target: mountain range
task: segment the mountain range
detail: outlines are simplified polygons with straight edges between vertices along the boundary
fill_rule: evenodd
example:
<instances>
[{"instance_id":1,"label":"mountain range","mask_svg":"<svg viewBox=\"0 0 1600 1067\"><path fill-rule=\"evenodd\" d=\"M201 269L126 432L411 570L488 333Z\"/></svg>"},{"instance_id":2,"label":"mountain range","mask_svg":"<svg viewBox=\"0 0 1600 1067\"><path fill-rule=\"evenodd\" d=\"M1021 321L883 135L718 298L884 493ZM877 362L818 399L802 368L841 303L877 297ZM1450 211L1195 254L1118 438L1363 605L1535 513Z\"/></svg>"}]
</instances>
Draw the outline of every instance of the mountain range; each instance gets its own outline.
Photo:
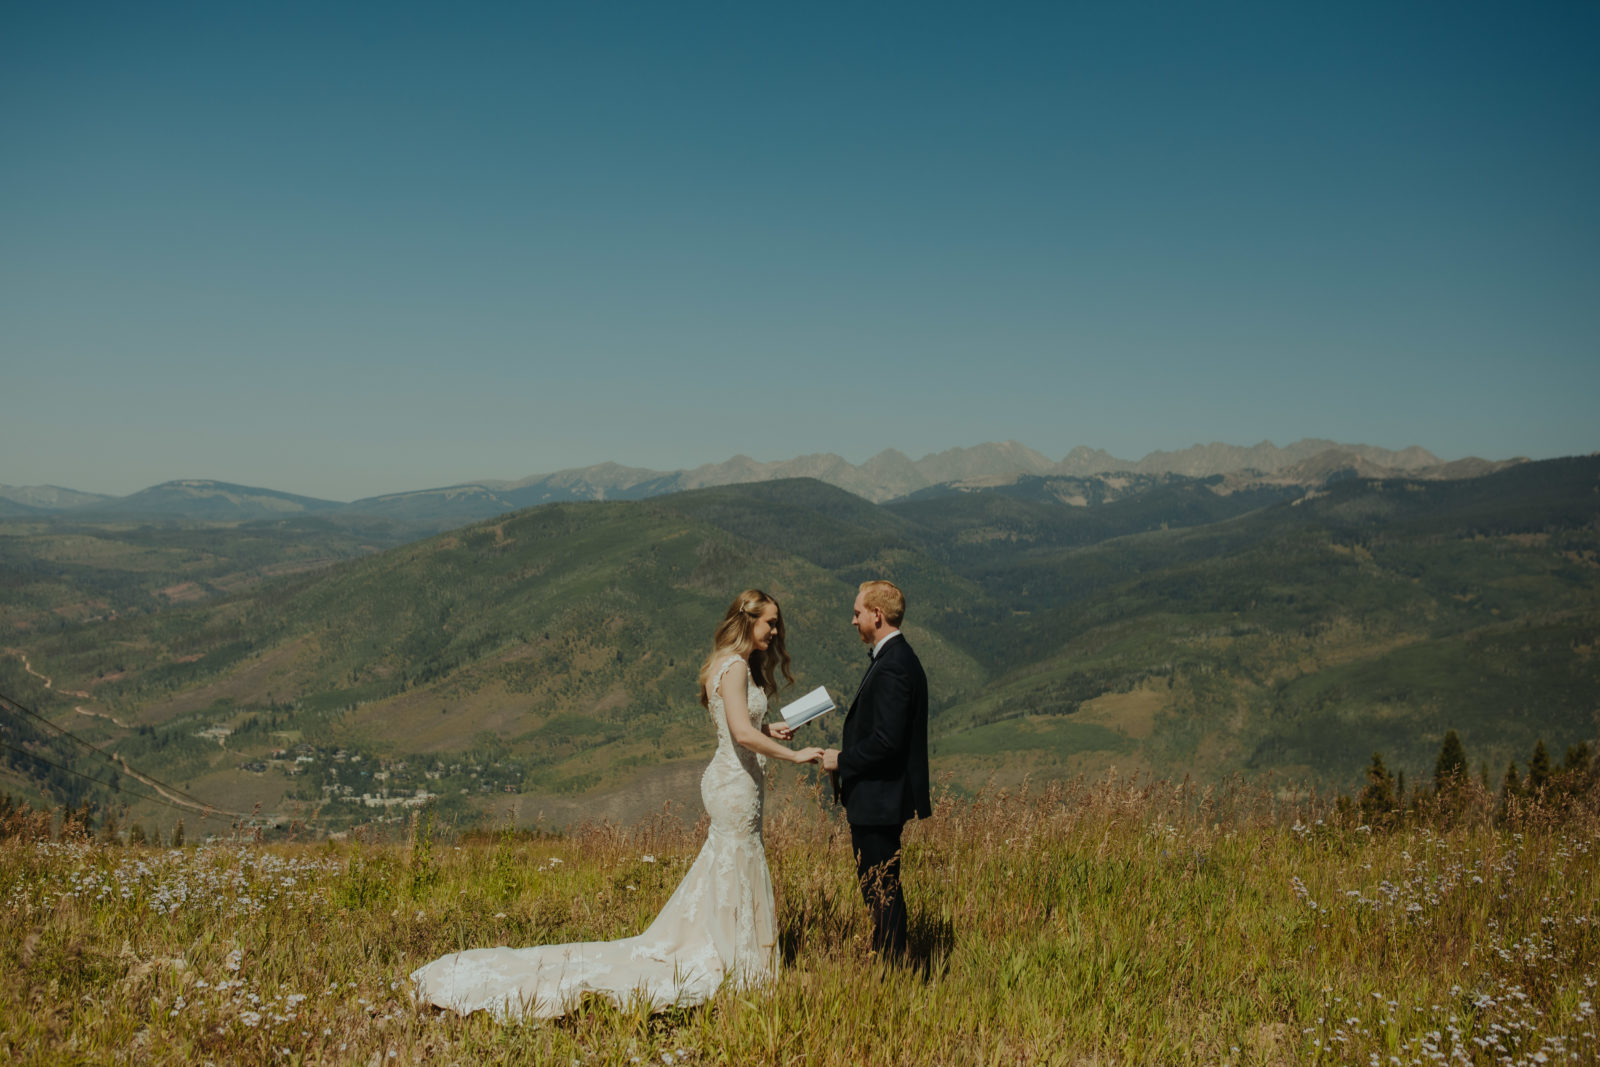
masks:
<instances>
[{"instance_id":1,"label":"mountain range","mask_svg":"<svg viewBox=\"0 0 1600 1067\"><path fill-rule=\"evenodd\" d=\"M66 515L80 519L227 521L313 515L379 517L442 529L544 503L585 500L636 500L694 489L793 478L814 478L879 504L938 486L989 487L1027 476L1094 477L1120 474L1206 476L1229 475L1242 482L1261 480L1315 484L1336 470L1369 478L1402 473L1415 477L1462 477L1494 470L1505 464L1468 458L1448 465L1418 446L1398 451L1305 438L1281 449L1269 442L1245 447L1214 443L1174 452L1153 452L1134 462L1080 445L1057 462L1014 441L951 449L914 460L896 450L887 450L856 466L835 454L814 454L764 463L742 455L688 470L667 471L605 463L510 481L490 480L369 497L345 503L204 479L172 480L120 498L49 486L0 487L0 517Z\"/></svg>"},{"instance_id":2,"label":"mountain range","mask_svg":"<svg viewBox=\"0 0 1600 1067\"><path fill-rule=\"evenodd\" d=\"M1472 477L1366 476L1370 459L1326 449L1268 474L1047 473L957 478L880 505L813 478L755 481L624 501L550 502L415 540L384 519L337 523L317 515L215 524L0 522L0 689L164 780L234 811L301 809L322 819L361 817L361 792L432 790L449 813L465 818L514 792L524 817L637 816L672 798L691 810L709 739L693 682L711 625L735 590L761 585L781 599L800 692L822 683L846 694L861 668L847 607L860 579L888 575L909 593L908 635L924 659L935 695L930 732L936 771L960 790L1118 768L1214 780L1232 774L1350 789L1375 748L1416 780L1426 775L1445 730L1459 731L1475 770L1527 759L1536 739L1561 747L1595 737L1600 661L1600 456L1518 463ZM72 782L44 782L24 758L0 758L0 769L55 804ZM0 718L7 745L67 767L71 756ZM836 739L839 724L822 719L808 742Z\"/></svg>"}]
</instances>

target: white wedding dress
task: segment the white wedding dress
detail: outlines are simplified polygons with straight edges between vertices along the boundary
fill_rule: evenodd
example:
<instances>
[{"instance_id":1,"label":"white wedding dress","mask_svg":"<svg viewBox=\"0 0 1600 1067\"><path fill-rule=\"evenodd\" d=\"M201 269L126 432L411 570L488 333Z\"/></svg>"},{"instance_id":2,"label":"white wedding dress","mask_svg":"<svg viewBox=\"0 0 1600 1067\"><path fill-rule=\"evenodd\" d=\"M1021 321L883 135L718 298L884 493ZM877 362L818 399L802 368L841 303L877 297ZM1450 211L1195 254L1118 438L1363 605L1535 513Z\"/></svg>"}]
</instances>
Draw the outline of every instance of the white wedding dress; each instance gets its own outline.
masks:
<instances>
[{"instance_id":1,"label":"white wedding dress","mask_svg":"<svg viewBox=\"0 0 1600 1067\"><path fill-rule=\"evenodd\" d=\"M554 1018L571 1010L585 994L598 994L620 1005L642 999L654 1010L703 1003L727 980L739 989L770 981L776 974L778 955L774 895L762 839L765 758L732 742L720 689L723 674L740 657L733 655L713 669L709 701L719 745L701 780L702 799L710 818L710 834L687 874L651 925L640 935L619 940L513 948L476 949L447 955L413 972L416 1002L468 1014L482 1009L503 1020ZM761 726L767 709L766 695L751 681L746 688L751 724Z\"/></svg>"}]
</instances>

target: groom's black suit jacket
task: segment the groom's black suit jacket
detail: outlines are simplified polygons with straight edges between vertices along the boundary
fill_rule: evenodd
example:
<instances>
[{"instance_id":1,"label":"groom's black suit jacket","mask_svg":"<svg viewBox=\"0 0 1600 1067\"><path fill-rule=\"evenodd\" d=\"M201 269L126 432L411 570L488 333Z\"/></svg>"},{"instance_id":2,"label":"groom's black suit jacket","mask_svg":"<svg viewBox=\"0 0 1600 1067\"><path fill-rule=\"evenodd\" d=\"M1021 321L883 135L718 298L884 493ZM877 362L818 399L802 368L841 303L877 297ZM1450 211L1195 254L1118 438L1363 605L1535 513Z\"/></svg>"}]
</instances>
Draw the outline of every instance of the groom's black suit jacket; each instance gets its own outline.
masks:
<instances>
[{"instance_id":1,"label":"groom's black suit jacket","mask_svg":"<svg viewBox=\"0 0 1600 1067\"><path fill-rule=\"evenodd\" d=\"M913 816L924 818L931 816L927 746L928 686L920 661L901 633L887 640L872 662L846 715L838 763L839 789L849 822L858 825L900 825Z\"/></svg>"}]
</instances>

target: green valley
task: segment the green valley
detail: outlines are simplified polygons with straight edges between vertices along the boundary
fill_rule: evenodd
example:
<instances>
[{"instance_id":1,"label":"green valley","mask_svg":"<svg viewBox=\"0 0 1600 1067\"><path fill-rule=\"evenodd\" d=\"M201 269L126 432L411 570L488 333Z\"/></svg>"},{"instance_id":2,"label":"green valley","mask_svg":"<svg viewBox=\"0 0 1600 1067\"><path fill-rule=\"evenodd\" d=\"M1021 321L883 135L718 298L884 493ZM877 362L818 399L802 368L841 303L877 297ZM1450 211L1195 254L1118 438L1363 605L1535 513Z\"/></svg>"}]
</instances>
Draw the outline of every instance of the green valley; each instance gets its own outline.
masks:
<instances>
[{"instance_id":1,"label":"green valley","mask_svg":"<svg viewBox=\"0 0 1600 1067\"><path fill-rule=\"evenodd\" d=\"M847 609L858 580L887 575L909 594L908 634L931 674L934 772L964 790L1119 769L1214 780L1237 772L1290 787L1350 788L1376 748L1391 766L1424 774L1446 730L1459 731L1475 772L1486 761L1495 776L1542 737L1554 750L1596 735L1600 681L1600 458L1527 462L1466 480L1343 477L1314 488L1160 474L1099 497L1081 480L1032 475L999 486L938 489L879 505L810 478L724 486L631 501L546 504L403 544L403 528L338 526L320 517L219 527L56 529L33 517L0 522L6 573L0 690L158 779L234 811L262 810L338 826L405 808L422 790L458 819L517 808L520 819L633 818L671 801L690 812L713 736L693 692L710 631L734 592L755 584L781 599L800 692L822 683L847 700L863 663ZM836 715L801 736L821 744L838 736ZM203 595L171 596L178 582L191 582Z\"/></svg>"}]
</instances>

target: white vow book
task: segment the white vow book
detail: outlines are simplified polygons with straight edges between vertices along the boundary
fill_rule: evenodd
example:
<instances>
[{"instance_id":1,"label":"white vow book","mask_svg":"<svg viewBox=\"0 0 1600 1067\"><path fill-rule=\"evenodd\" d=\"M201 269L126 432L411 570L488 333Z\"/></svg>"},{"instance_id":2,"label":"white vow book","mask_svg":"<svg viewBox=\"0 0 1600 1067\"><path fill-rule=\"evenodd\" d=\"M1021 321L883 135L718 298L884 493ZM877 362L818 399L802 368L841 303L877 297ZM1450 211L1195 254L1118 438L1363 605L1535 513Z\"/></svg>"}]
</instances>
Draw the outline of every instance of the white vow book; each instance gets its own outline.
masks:
<instances>
[{"instance_id":1,"label":"white vow book","mask_svg":"<svg viewBox=\"0 0 1600 1067\"><path fill-rule=\"evenodd\" d=\"M781 715L786 725L792 729L812 720L831 710L836 706L824 686L820 686L791 702L781 709Z\"/></svg>"}]
</instances>

